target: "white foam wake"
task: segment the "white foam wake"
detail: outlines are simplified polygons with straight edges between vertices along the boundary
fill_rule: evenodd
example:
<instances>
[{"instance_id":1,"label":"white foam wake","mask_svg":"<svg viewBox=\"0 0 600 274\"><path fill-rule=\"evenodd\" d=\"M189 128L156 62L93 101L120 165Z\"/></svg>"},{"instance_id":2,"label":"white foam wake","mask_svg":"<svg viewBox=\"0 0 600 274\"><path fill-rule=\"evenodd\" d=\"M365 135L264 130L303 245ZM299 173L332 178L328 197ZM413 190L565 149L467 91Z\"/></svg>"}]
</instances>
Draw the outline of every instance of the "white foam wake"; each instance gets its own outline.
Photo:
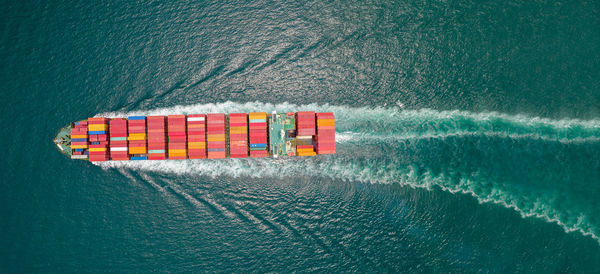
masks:
<instances>
[{"instance_id":1,"label":"white foam wake","mask_svg":"<svg viewBox=\"0 0 600 274\"><path fill-rule=\"evenodd\" d=\"M505 182L495 182L475 174L462 174L460 180L452 179L453 174L431 172L418 167L396 161L393 154L366 154L358 156L355 152L361 148L361 143L368 142L375 144L392 143L403 139L426 138L439 138L481 135L509 138L524 138L545 141L572 142L598 142L600 138L600 120L559 120L493 113L474 113L459 111L408 110L377 108L353 108L341 106L319 105L267 104L258 102L242 104L227 102L218 104L203 104L141 111L105 113L96 115L107 117L124 117L132 115L155 115L232 112L273 111L300 111L304 110L333 111L336 116L336 142L340 143L337 155L305 158L301 157L278 159L242 159L163 161L133 161L96 163L103 168L112 168L181 174L191 174L213 177L222 176L262 178L288 176L322 176L339 180L375 183L397 183L408 186L428 189L434 186L452 193L462 193L474 196L482 203L496 203L515 210L525 217L536 217L559 225L567 232L577 231L598 240L599 226L588 218L594 211L584 206L569 208L560 208L555 201L559 197L553 196L556 191L542 194L538 191L525 192ZM577 201L576 190L568 197L572 203Z\"/></svg>"}]
</instances>

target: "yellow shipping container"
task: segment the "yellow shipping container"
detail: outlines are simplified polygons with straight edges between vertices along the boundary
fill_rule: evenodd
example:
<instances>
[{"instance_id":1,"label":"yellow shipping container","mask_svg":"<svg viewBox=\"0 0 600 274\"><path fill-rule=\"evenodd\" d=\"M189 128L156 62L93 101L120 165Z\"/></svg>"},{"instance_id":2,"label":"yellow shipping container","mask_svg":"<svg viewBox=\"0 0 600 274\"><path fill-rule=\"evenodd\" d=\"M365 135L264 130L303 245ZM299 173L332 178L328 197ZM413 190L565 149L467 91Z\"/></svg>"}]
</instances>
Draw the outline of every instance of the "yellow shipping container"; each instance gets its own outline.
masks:
<instances>
[{"instance_id":1,"label":"yellow shipping container","mask_svg":"<svg viewBox=\"0 0 600 274\"><path fill-rule=\"evenodd\" d=\"M231 128L230 129L230 134L243 134L247 133L247 131L246 127L233 127Z\"/></svg>"},{"instance_id":2,"label":"yellow shipping container","mask_svg":"<svg viewBox=\"0 0 600 274\"><path fill-rule=\"evenodd\" d=\"M316 152L305 152L303 153L297 153L298 156L316 156Z\"/></svg>"},{"instance_id":3,"label":"yellow shipping container","mask_svg":"<svg viewBox=\"0 0 600 274\"><path fill-rule=\"evenodd\" d=\"M131 133L130 132L129 137L135 137L133 136L138 137L142 136L140 137L145 137L146 135L146 133Z\"/></svg>"},{"instance_id":4,"label":"yellow shipping container","mask_svg":"<svg viewBox=\"0 0 600 274\"><path fill-rule=\"evenodd\" d=\"M205 142L189 142L188 144L188 148L191 149L202 149L206 148L206 146Z\"/></svg>"},{"instance_id":5,"label":"yellow shipping container","mask_svg":"<svg viewBox=\"0 0 600 274\"><path fill-rule=\"evenodd\" d=\"M128 140L146 140L146 137L144 136L132 136L128 137Z\"/></svg>"},{"instance_id":6,"label":"yellow shipping container","mask_svg":"<svg viewBox=\"0 0 600 274\"><path fill-rule=\"evenodd\" d=\"M208 136L207 141L211 142L214 141L225 141L225 137L209 137Z\"/></svg>"},{"instance_id":7,"label":"yellow shipping container","mask_svg":"<svg viewBox=\"0 0 600 274\"><path fill-rule=\"evenodd\" d=\"M298 154L299 153L307 152L311 152L315 151L311 148L299 148L301 149L297 149Z\"/></svg>"},{"instance_id":8,"label":"yellow shipping container","mask_svg":"<svg viewBox=\"0 0 600 274\"><path fill-rule=\"evenodd\" d=\"M108 129L108 125L104 124L92 124L88 125L88 130L91 131L103 131Z\"/></svg>"},{"instance_id":9,"label":"yellow shipping container","mask_svg":"<svg viewBox=\"0 0 600 274\"><path fill-rule=\"evenodd\" d=\"M186 151L186 149L170 149L168 150L169 154L174 153L185 153Z\"/></svg>"},{"instance_id":10,"label":"yellow shipping container","mask_svg":"<svg viewBox=\"0 0 600 274\"><path fill-rule=\"evenodd\" d=\"M317 120L317 126L334 126L335 124L335 120L333 119L323 119L321 120Z\"/></svg>"},{"instance_id":11,"label":"yellow shipping container","mask_svg":"<svg viewBox=\"0 0 600 274\"><path fill-rule=\"evenodd\" d=\"M73 139L82 138L88 138L88 135L71 135L72 140Z\"/></svg>"},{"instance_id":12,"label":"yellow shipping container","mask_svg":"<svg viewBox=\"0 0 600 274\"><path fill-rule=\"evenodd\" d=\"M249 119L266 119L267 114L264 112L252 112L248 114Z\"/></svg>"},{"instance_id":13,"label":"yellow shipping container","mask_svg":"<svg viewBox=\"0 0 600 274\"><path fill-rule=\"evenodd\" d=\"M86 148L89 146L87 145L71 145L71 149L77 149Z\"/></svg>"},{"instance_id":14,"label":"yellow shipping container","mask_svg":"<svg viewBox=\"0 0 600 274\"><path fill-rule=\"evenodd\" d=\"M129 147L129 154L145 154L146 152L146 147Z\"/></svg>"},{"instance_id":15,"label":"yellow shipping container","mask_svg":"<svg viewBox=\"0 0 600 274\"><path fill-rule=\"evenodd\" d=\"M106 151L106 148L90 148L89 151L92 152L102 151Z\"/></svg>"}]
</instances>

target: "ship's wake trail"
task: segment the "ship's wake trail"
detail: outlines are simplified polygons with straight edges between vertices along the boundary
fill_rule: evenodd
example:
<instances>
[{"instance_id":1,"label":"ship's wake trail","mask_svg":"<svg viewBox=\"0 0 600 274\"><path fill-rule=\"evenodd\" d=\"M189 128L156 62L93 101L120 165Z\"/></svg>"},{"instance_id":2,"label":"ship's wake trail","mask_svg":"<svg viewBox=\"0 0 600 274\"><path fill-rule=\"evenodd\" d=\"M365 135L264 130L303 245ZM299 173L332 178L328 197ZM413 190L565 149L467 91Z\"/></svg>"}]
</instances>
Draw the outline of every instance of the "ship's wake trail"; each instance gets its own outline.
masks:
<instances>
[{"instance_id":1,"label":"ship's wake trail","mask_svg":"<svg viewBox=\"0 0 600 274\"><path fill-rule=\"evenodd\" d=\"M600 120L556 120L492 113L473 113L460 111L402 110L395 108L352 108L339 106L248 103L242 104L228 102L220 104L196 105L127 113L105 113L99 115L112 117L139 114L163 115L177 113L242 112L259 111L299 111L303 110L334 111L336 119L337 154L330 156L278 159L236 159L214 160L105 162L98 164L104 168L122 167L136 170L212 176L256 177L311 176L328 177L337 180L377 183L393 183L422 188L438 188L454 193L464 193L474 196L481 202L491 202L515 209L524 217L533 216L558 224L567 231L578 231L600 241L600 214L596 213L600 205L600 149Z\"/></svg>"}]
</instances>

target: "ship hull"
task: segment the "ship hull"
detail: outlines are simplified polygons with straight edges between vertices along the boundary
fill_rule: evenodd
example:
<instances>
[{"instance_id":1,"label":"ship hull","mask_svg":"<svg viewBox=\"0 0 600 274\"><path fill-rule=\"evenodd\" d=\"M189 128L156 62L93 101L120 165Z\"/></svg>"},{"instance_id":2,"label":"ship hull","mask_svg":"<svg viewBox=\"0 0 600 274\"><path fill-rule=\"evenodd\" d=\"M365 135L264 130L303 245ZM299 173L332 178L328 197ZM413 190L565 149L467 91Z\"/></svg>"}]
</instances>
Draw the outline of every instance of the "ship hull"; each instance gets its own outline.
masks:
<instances>
[{"instance_id":1,"label":"ship hull","mask_svg":"<svg viewBox=\"0 0 600 274\"><path fill-rule=\"evenodd\" d=\"M310 111L303 112L271 113L259 112L226 114L222 113L157 116L131 116L124 118L94 117L72 123L58 131L54 141L60 151L72 159L88 160L92 162L111 161L160 160L247 158L304 156L315 156L319 154L335 154L335 118L332 112L317 113Z\"/></svg>"}]
</instances>

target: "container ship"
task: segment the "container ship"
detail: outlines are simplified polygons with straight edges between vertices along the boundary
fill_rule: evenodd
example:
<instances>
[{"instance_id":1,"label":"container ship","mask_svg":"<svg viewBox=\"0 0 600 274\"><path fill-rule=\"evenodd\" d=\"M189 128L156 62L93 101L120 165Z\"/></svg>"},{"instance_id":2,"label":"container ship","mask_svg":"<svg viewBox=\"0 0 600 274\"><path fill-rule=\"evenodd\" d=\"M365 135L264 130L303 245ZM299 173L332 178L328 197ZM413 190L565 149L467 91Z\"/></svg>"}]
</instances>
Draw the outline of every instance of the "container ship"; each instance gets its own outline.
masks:
<instances>
[{"instance_id":1,"label":"container ship","mask_svg":"<svg viewBox=\"0 0 600 274\"><path fill-rule=\"evenodd\" d=\"M301 112L274 113L259 112L226 114L222 113L157 116L130 116L126 118L114 118L94 117L72 123L58 131L54 141L59 150L72 159L81 159L93 162L137 160L174 160L197 159L246 158L297 156L314 156L318 154L335 154L335 119L332 112L316 113L311 110Z\"/></svg>"}]
</instances>

